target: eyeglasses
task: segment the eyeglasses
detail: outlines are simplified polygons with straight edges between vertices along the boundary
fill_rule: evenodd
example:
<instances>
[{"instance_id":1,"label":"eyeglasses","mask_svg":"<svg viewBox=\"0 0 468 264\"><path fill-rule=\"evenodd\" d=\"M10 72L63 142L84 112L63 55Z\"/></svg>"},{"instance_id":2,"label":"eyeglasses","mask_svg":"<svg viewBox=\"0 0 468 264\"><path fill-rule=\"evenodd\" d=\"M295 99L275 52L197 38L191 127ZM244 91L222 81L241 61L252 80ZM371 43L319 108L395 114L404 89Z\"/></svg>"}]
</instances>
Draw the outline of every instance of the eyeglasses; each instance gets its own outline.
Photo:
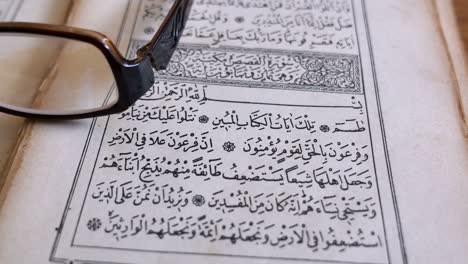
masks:
<instances>
[{"instance_id":1,"label":"eyeglasses","mask_svg":"<svg viewBox=\"0 0 468 264\"><path fill-rule=\"evenodd\" d=\"M33 23L11 22L0 23L0 112L30 118L69 119L87 118L113 114L125 111L149 90L155 82L153 69L157 71L166 69L178 44L190 12L192 0L176 0L156 34L149 43L138 50L135 59L127 59L122 56L112 41L102 34L97 32L64 26ZM116 89L111 89L115 84Z\"/></svg>"}]
</instances>

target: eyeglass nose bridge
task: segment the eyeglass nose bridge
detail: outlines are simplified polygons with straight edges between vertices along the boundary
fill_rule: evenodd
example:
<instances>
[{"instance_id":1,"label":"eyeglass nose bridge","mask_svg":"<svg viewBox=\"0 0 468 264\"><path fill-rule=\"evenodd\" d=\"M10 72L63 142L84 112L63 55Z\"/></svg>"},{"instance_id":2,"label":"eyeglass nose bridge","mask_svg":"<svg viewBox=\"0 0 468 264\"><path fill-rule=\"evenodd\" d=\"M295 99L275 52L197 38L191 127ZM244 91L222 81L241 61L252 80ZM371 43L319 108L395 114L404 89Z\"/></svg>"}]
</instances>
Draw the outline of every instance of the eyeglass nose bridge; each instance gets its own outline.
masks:
<instances>
[{"instance_id":1,"label":"eyeglass nose bridge","mask_svg":"<svg viewBox=\"0 0 468 264\"><path fill-rule=\"evenodd\" d=\"M145 55L142 60L136 63L126 64L122 65L122 69L116 70L120 72L114 72L115 77L119 94L119 98L118 105L119 108L127 108L134 104L135 102L148 92L150 88L154 85L155 79L154 73L150 57Z\"/></svg>"},{"instance_id":2,"label":"eyeglass nose bridge","mask_svg":"<svg viewBox=\"0 0 468 264\"><path fill-rule=\"evenodd\" d=\"M160 29L153 39L149 43L138 50L137 53L141 56L150 56L153 68L157 71L166 69L172 57L183 34L183 31L187 22L193 4L193 0L177 0L174 4L170 12L164 21Z\"/></svg>"}]
</instances>

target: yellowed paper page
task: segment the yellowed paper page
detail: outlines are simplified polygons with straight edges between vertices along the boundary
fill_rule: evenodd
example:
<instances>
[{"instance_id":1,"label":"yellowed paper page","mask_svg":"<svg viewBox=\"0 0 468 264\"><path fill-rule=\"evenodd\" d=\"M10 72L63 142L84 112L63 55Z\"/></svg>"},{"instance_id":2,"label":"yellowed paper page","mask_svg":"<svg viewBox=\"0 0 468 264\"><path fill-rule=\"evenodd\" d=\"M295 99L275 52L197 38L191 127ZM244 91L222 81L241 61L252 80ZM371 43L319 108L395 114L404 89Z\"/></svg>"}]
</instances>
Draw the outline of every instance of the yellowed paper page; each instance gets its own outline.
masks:
<instances>
[{"instance_id":1,"label":"yellowed paper page","mask_svg":"<svg viewBox=\"0 0 468 264\"><path fill-rule=\"evenodd\" d=\"M24 154L14 164L16 170L0 214L0 261L32 263L290 263L446 263L464 263L467 258L468 232L465 227L468 216L468 158L448 56L442 36L433 30L438 26L433 3L424 0L404 1L331 0L326 1L196 1L181 44L167 70L156 72L157 83L142 99L124 113L92 120L34 123ZM95 0L79 2L72 25L96 28L111 36L130 56L151 37L171 3L164 1Z\"/></svg>"},{"instance_id":2,"label":"yellowed paper page","mask_svg":"<svg viewBox=\"0 0 468 264\"><path fill-rule=\"evenodd\" d=\"M0 89L0 101L3 103L13 101L13 98L18 101L25 102L33 100L35 87L38 87L43 77L45 77L57 55L53 50L47 49L48 52L44 53L44 45L39 41L32 39L20 46L16 46L4 39L0 44L0 54L3 62L9 61L0 66L1 77L2 82ZM71 2L68 0L4 0L0 2L0 20L7 21L19 21L63 24L67 19ZM2 114L0 116L0 128L2 139L0 142L0 189L4 180L2 173L5 165L10 158L24 123L23 119ZM15 68L17 74L11 73L11 68Z\"/></svg>"}]
</instances>

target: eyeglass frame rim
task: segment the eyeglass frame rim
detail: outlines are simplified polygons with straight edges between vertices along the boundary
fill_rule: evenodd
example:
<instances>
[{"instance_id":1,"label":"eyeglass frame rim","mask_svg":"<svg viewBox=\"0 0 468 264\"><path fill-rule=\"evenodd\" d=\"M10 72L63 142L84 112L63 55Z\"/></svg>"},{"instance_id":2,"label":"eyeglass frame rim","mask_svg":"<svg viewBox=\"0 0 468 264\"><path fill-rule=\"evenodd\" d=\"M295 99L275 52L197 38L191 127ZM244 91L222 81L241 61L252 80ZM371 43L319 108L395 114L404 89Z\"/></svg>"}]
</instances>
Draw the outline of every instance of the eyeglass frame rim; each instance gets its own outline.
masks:
<instances>
[{"instance_id":1,"label":"eyeglass frame rim","mask_svg":"<svg viewBox=\"0 0 468 264\"><path fill-rule=\"evenodd\" d=\"M128 59L123 56L113 42L104 34L96 31L75 27L42 23L20 22L0 22L0 34L11 33L38 35L49 37L56 37L79 41L92 45L100 50L107 60L112 71L115 81L115 85L118 91L118 99L116 103L108 107L104 107L80 111L75 111L64 114L48 114L44 111L32 109L28 112L17 110L0 105L0 113L4 113L21 117L35 119L64 120L80 119L91 118L119 113L125 111L146 93L154 84L155 80L151 59L153 49L157 47L157 43L163 35L164 29L168 27L181 7L183 14L187 14L190 10L193 0L176 0L152 39L137 52L135 59ZM182 31L186 25L182 25ZM146 48L151 46L151 50Z\"/></svg>"}]
</instances>

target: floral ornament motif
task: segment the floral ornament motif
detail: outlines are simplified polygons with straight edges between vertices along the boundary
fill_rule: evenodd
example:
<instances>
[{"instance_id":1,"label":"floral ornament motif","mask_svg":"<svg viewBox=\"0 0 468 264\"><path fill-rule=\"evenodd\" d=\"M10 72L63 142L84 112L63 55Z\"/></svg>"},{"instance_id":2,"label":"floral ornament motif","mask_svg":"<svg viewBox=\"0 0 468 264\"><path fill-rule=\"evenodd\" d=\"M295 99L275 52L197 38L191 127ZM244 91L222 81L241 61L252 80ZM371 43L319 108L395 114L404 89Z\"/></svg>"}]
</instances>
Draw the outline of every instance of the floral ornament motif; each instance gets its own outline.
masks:
<instances>
[{"instance_id":1,"label":"floral ornament motif","mask_svg":"<svg viewBox=\"0 0 468 264\"><path fill-rule=\"evenodd\" d=\"M98 218L93 218L88 221L87 226L90 231L97 231L102 225L102 221Z\"/></svg>"},{"instance_id":2,"label":"floral ornament motif","mask_svg":"<svg viewBox=\"0 0 468 264\"><path fill-rule=\"evenodd\" d=\"M205 124L209 122L209 120L208 116L204 115L203 115L199 117L199 122L203 124Z\"/></svg>"},{"instance_id":3,"label":"floral ornament motif","mask_svg":"<svg viewBox=\"0 0 468 264\"><path fill-rule=\"evenodd\" d=\"M345 89L348 91L360 92L359 67L356 62L355 58L340 58L324 56L316 56L314 57L296 57L295 61L301 64L301 65L306 71L301 78L295 81L296 84L305 85L314 85L322 87L337 89Z\"/></svg>"},{"instance_id":4,"label":"floral ornament motif","mask_svg":"<svg viewBox=\"0 0 468 264\"><path fill-rule=\"evenodd\" d=\"M320 130L325 133L330 131L330 127L327 125L322 125L321 127L320 125Z\"/></svg>"},{"instance_id":5,"label":"floral ornament motif","mask_svg":"<svg viewBox=\"0 0 468 264\"><path fill-rule=\"evenodd\" d=\"M194 205L199 207L205 204L205 200L204 196L200 195L195 195L194 197L193 195L192 202Z\"/></svg>"},{"instance_id":6,"label":"floral ornament motif","mask_svg":"<svg viewBox=\"0 0 468 264\"><path fill-rule=\"evenodd\" d=\"M179 48L175 50L173 55L171 58L171 62L176 62L181 63L190 56L194 54L194 51L190 49L179 47ZM183 76L185 76L184 74Z\"/></svg>"},{"instance_id":7,"label":"floral ornament motif","mask_svg":"<svg viewBox=\"0 0 468 264\"><path fill-rule=\"evenodd\" d=\"M171 60L166 69L160 72L156 72L157 76L164 75L180 77L184 76L185 77L193 77L192 74L187 67L186 63L184 63L188 56L191 56L194 52L185 48L179 47L179 48L175 50L171 58Z\"/></svg>"},{"instance_id":8,"label":"floral ornament motif","mask_svg":"<svg viewBox=\"0 0 468 264\"><path fill-rule=\"evenodd\" d=\"M223 149L227 152L232 152L234 151L236 147L234 143L227 141L229 142L225 142L223 145Z\"/></svg>"}]
</instances>

